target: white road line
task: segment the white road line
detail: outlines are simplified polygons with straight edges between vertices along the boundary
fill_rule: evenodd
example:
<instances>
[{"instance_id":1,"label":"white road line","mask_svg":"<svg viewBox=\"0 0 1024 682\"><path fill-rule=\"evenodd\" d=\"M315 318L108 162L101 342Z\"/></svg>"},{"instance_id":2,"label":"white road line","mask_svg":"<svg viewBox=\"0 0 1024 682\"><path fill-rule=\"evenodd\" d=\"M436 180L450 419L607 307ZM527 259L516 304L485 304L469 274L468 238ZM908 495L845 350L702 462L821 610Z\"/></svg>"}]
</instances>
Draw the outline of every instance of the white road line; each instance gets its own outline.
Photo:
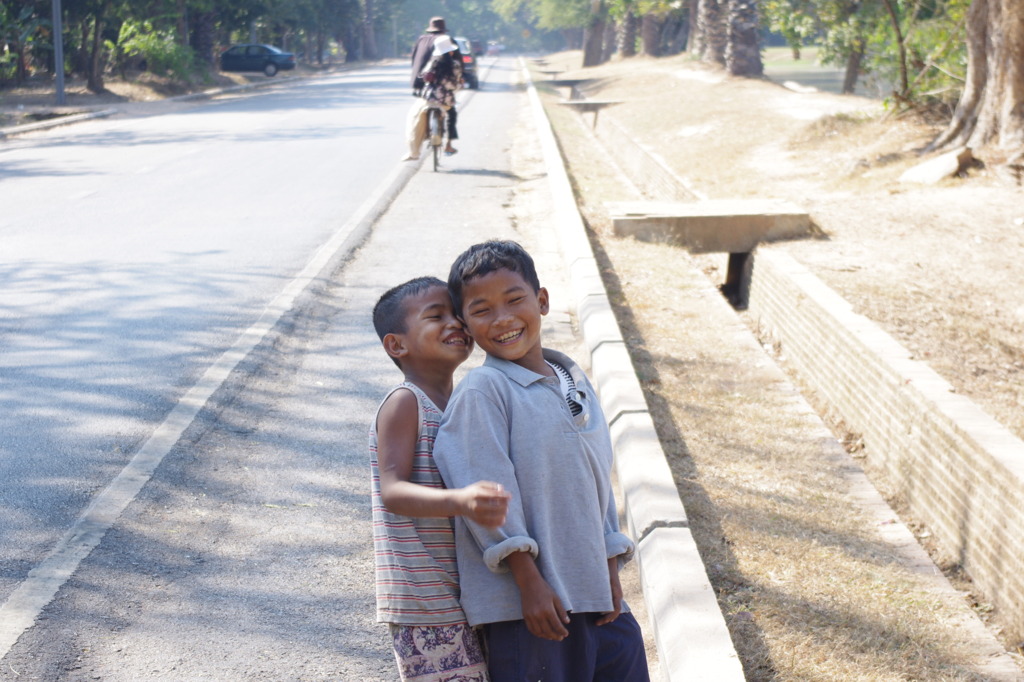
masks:
<instances>
[{"instance_id":1,"label":"white road line","mask_svg":"<svg viewBox=\"0 0 1024 682\"><path fill-rule=\"evenodd\" d=\"M318 279L326 279L339 256L355 248L373 224L417 170L419 164L404 163L398 165L343 226L320 248L307 265L270 303L256 322L241 334L234 344L208 368L196 384L191 387L109 486L98 495L46 558L30 571L26 578L12 593L0 609L0 660L5 656L88 555L152 476L156 469L213 394L247 355L268 335L284 314L291 310L299 295Z\"/></svg>"}]
</instances>

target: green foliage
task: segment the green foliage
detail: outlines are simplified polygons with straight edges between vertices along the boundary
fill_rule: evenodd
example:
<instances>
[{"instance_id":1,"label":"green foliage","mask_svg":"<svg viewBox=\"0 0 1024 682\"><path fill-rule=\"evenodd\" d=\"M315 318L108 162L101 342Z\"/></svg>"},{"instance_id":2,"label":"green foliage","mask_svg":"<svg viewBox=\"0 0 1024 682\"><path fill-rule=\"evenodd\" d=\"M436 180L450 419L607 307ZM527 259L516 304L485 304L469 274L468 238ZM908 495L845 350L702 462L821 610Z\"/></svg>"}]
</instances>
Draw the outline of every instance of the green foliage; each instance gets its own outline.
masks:
<instances>
[{"instance_id":1,"label":"green foliage","mask_svg":"<svg viewBox=\"0 0 1024 682\"><path fill-rule=\"evenodd\" d=\"M19 61L40 37L40 29L50 23L37 15L32 5L24 5L17 12L14 6L0 1L0 83L14 77L20 77L25 75L19 72Z\"/></svg>"},{"instance_id":2,"label":"green foliage","mask_svg":"<svg viewBox=\"0 0 1024 682\"><path fill-rule=\"evenodd\" d=\"M760 5L763 22L770 31L777 33L783 37L789 47L797 49L805 45L818 32L818 24L814 4L811 0L763 0Z\"/></svg>"},{"instance_id":3,"label":"green foliage","mask_svg":"<svg viewBox=\"0 0 1024 682\"><path fill-rule=\"evenodd\" d=\"M660 17L687 9L688 5L687 0L604 0L610 17L616 20L623 18L630 11L638 17L648 14L653 14Z\"/></svg>"},{"instance_id":4,"label":"green foliage","mask_svg":"<svg viewBox=\"0 0 1024 682\"><path fill-rule=\"evenodd\" d=\"M864 51L859 73L891 89L899 82L900 60L900 41L883 0L764 0L760 4L764 28L782 36L790 47L818 45L821 62L845 68L851 54ZM905 104L927 104L937 99L947 102L958 99L966 70L965 17L971 0L892 0L904 42L908 74L908 91L903 99Z\"/></svg>"},{"instance_id":5,"label":"green foliage","mask_svg":"<svg viewBox=\"0 0 1024 682\"><path fill-rule=\"evenodd\" d=\"M521 21L525 20L537 28L545 30L557 30L571 28L582 28L589 23L591 0L494 0L493 8L506 22Z\"/></svg>"},{"instance_id":6,"label":"green foliage","mask_svg":"<svg viewBox=\"0 0 1024 682\"><path fill-rule=\"evenodd\" d=\"M850 54L866 45L868 33L873 25L884 23L885 19L879 3L872 0L867 0L863 3L847 2L830 2L820 3L817 8L818 27L820 32L815 42L822 49L819 53L823 63L843 67Z\"/></svg>"},{"instance_id":7,"label":"green foliage","mask_svg":"<svg viewBox=\"0 0 1024 682\"><path fill-rule=\"evenodd\" d=\"M150 21L137 22L129 20L122 23L116 45L107 43L112 54L128 57L138 56L145 60L147 69L155 74L170 76L186 81L192 74L195 60L193 50L177 42L173 30L156 30Z\"/></svg>"},{"instance_id":8,"label":"green foliage","mask_svg":"<svg viewBox=\"0 0 1024 682\"><path fill-rule=\"evenodd\" d=\"M896 3L906 50L909 86L908 103L928 104L938 101L948 104L955 103L965 79L967 64L967 55L964 31L969 0L952 0L948 2L914 3L902 2ZM867 48L868 68L883 82L897 83L898 79L898 41L891 20L877 23L868 37Z\"/></svg>"}]
</instances>

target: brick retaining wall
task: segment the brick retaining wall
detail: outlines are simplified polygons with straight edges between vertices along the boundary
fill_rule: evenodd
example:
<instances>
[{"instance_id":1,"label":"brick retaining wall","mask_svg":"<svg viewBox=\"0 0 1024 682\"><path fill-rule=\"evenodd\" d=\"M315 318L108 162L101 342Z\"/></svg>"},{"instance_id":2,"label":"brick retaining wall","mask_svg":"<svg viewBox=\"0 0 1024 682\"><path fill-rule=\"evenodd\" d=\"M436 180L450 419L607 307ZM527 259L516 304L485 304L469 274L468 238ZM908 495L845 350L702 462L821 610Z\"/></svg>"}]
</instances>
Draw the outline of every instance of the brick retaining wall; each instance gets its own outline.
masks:
<instances>
[{"instance_id":1,"label":"brick retaining wall","mask_svg":"<svg viewBox=\"0 0 1024 682\"><path fill-rule=\"evenodd\" d=\"M1024 639L1024 442L964 397L924 363L914 360L907 350L870 320L854 312L848 303L780 249L762 248L756 252L748 311L760 327L781 344L782 354L804 379L864 442L866 458L886 471L916 517L925 523L948 557L961 563L988 600L998 607L1013 631L1008 633L1015 641Z\"/></svg>"},{"instance_id":2,"label":"brick retaining wall","mask_svg":"<svg viewBox=\"0 0 1024 682\"><path fill-rule=\"evenodd\" d=\"M1016 641L1024 640L1024 443L972 402L954 393L953 388L927 365L912 358L907 350L870 320L853 312L848 303L782 251L763 247L755 255L749 311L769 333L781 342L785 357L851 429L862 436L867 458L887 472L917 518L926 523L948 558L961 564L987 598L1001 610L1012 631L1005 633ZM633 139L607 111L599 117L594 135L611 151L617 164L646 195L661 199L690 200L703 197L673 172L655 152Z\"/></svg>"},{"instance_id":3,"label":"brick retaining wall","mask_svg":"<svg viewBox=\"0 0 1024 682\"><path fill-rule=\"evenodd\" d=\"M629 136L610 113L604 111L599 118L594 133L609 152L614 154L616 164L633 182L646 195L660 199L690 201L706 198L679 178L657 154Z\"/></svg>"}]
</instances>

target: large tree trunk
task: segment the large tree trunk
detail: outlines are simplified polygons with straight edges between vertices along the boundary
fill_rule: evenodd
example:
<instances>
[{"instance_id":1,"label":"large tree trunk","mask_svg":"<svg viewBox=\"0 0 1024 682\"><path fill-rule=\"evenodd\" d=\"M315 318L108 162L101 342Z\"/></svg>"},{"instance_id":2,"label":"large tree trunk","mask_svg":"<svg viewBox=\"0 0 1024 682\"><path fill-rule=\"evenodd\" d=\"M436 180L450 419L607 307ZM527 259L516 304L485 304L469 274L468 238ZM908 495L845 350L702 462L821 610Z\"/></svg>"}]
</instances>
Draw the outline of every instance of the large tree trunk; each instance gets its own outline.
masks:
<instances>
[{"instance_id":1,"label":"large tree trunk","mask_svg":"<svg viewBox=\"0 0 1024 682\"><path fill-rule=\"evenodd\" d=\"M729 73L734 76L759 77L763 74L763 64L761 58L758 30L759 26L756 0L729 0L728 9L729 39L726 51L726 62Z\"/></svg>"},{"instance_id":2,"label":"large tree trunk","mask_svg":"<svg viewBox=\"0 0 1024 682\"><path fill-rule=\"evenodd\" d=\"M865 55L865 40L861 38L855 39L855 45L847 57L846 65L842 89L842 94L853 94L857 84L864 55Z\"/></svg>"},{"instance_id":3,"label":"large tree trunk","mask_svg":"<svg viewBox=\"0 0 1024 682\"><path fill-rule=\"evenodd\" d=\"M105 92L105 85L103 79L103 72L102 55L103 47L102 34L104 23L103 16L105 10L101 8L97 10L94 22L94 26L87 81L87 88L92 92L97 93L101 93Z\"/></svg>"},{"instance_id":4,"label":"large tree trunk","mask_svg":"<svg viewBox=\"0 0 1024 682\"><path fill-rule=\"evenodd\" d=\"M691 56L698 59L703 58L704 52L706 48L706 37L703 32L703 26L702 17L705 11L702 5L709 0L690 0L690 32L688 42L688 51Z\"/></svg>"},{"instance_id":5,"label":"large tree trunk","mask_svg":"<svg viewBox=\"0 0 1024 682\"><path fill-rule=\"evenodd\" d=\"M322 25L318 24L315 36L315 42L317 58L317 63L322 66L325 63L324 58L326 47L327 37Z\"/></svg>"},{"instance_id":6,"label":"large tree trunk","mask_svg":"<svg viewBox=\"0 0 1024 682\"><path fill-rule=\"evenodd\" d=\"M605 30L605 22L604 9L601 0L591 0L591 9L589 22L584 31L583 46L583 67L595 66L602 63L603 49L603 42Z\"/></svg>"},{"instance_id":7,"label":"large tree trunk","mask_svg":"<svg viewBox=\"0 0 1024 682\"><path fill-rule=\"evenodd\" d=\"M674 22L666 41L666 46L665 53L671 55L682 53L687 49L687 42L690 32L688 19L684 16Z\"/></svg>"},{"instance_id":8,"label":"large tree trunk","mask_svg":"<svg viewBox=\"0 0 1024 682\"><path fill-rule=\"evenodd\" d=\"M203 11L193 16L192 21L193 25L191 38L190 42L198 58L213 68L217 67L217 58L215 51L216 20L217 16L215 11Z\"/></svg>"},{"instance_id":9,"label":"large tree trunk","mask_svg":"<svg viewBox=\"0 0 1024 682\"><path fill-rule=\"evenodd\" d=\"M347 22L340 37L340 41L345 49L345 62L348 63L360 61L361 55L361 47L359 39L359 35L354 22Z\"/></svg>"},{"instance_id":10,"label":"large tree trunk","mask_svg":"<svg viewBox=\"0 0 1024 682\"><path fill-rule=\"evenodd\" d=\"M90 58L89 48L90 42L89 37L92 24L88 16L82 18L78 25L79 38L76 49L73 54L73 72L83 75L87 75L89 70Z\"/></svg>"},{"instance_id":11,"label":"large tree trunk","mask_svg":"<svg viewBox=\"0 0 1024 682\"><path fill-rule=\"evenodd\" d=\"M662 18L654 14L648 13L643 16L641 22L641 36L643 54L654 57L660 56L661 52L660 50L663 22Z\"/></svg>"},{"instance_id":12,"label":"large tree trunk","mask_svg":"<svg viewBox=\"0 0 1024 682\"><path fill-rule=\"evenodd\" d=\"M603 44L602 63L610 61L612 57L617 49L617 37L618 29L617 22L611 20L607 20L605 25L605 29L603 39Z\"/></svg>"},{"instance_id":13,"label":"large tree trunk","mask_svg":"<svg viewBox=\"0 0 1024 682\"><path fill-rule=\"evenodd\" d=\"M365 59L374 60L380 57L377 45L374 24L375 11L374 0L365 0L365 15L363 23L363 56Z\"/></svg>"},{"instance_id":14,"label":"large tree trunk","mask_svg":"<svg viewBox=\"0 0 1024 682\"><path fill-rule=\"evenodd\" d=\"M24 84L28 78L27 57L27 50L25 45L20 41L9 46L9 48L15 55L16 60L15 64L16 68L15 73L15 83L20 86Z\"/></svg>"},{"instance_id":15,"label":"large tree trunk","mask_svg":"<svg viewBox=\"0 0 1024 682\"><path fill-rule=\"evenodd\" d=\"M177 28L177 33L176 37L179 43L184 46L189 45L189 17L187 4L185 0L176 0Z\"/></svg>"},{"instance_id":16,"label":"large tree trunk","mask_svg":"<svg viewBox=\"0 0 1024 682\"><path fill-rule=\"evenodd\" d=\"M975 148L991 144L1008 151L1012 160L1019 163L1024 155L1024 3L1020 0L973 0L968 12L967 27L968 69L965 87L949 127L930 145L930 149L967 145Z\"/></svg>"},{"instance_id":17,"label":"large tree trunk","mask_svg":"<svg viewBox=\"0 0 1024 682\"><path fill-rule=\"evenodd\" d=\"M622 57L632 57L636 55L637 20L635 14L629 9L621 24L619 51Z\"/></svg>"},{"instance_id":18,"label":"large tree trunk","mask_svg":"<svg viewBox=\"0 0 1024 682\"><path fill-rule=\"evenodd\" d=\"M702 38L702 48L701 57L703 61L725 65L725 53L728 42L728 34L725 20L723 3L727 0L700 0L698 19L698 30Z\"/></svg>"}]
</instances>

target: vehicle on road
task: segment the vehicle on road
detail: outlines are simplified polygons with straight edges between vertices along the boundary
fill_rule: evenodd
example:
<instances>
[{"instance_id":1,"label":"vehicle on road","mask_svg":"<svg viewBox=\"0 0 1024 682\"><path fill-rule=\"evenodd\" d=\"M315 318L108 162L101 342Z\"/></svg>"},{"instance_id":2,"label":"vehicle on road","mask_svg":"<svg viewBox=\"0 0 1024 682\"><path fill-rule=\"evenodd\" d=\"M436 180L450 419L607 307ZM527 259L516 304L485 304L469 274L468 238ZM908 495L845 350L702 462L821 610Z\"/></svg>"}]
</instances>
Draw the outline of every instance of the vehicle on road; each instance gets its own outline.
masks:
<instances>
[{"instance_id":1,"label":"vehicle on road","mask_svg":"<svg viewBox=\"0 0 1024 682\"><path fill-rule=\"evenodd\" d=\"M220 55L221 71L256 72L263 72L269 77L273 76L280 70L290 70L295 68L296 63L294 54L270 45L260 44L242 44L232 46Z\"/></svg>"},{"instance_id":2,"label":"vehicle on road","mask_svg":"<svg viewBox=\"0 0 1024 682\"><path fill-rule=\"evenodd\" d=\"M473 46L470 40L464 37L455 37L454 40L460 52L463 64L463 78L468 88L475 89L479 88L479 83L477 69L477 60L473 50Z\"/></svg>"}]
</instances>

